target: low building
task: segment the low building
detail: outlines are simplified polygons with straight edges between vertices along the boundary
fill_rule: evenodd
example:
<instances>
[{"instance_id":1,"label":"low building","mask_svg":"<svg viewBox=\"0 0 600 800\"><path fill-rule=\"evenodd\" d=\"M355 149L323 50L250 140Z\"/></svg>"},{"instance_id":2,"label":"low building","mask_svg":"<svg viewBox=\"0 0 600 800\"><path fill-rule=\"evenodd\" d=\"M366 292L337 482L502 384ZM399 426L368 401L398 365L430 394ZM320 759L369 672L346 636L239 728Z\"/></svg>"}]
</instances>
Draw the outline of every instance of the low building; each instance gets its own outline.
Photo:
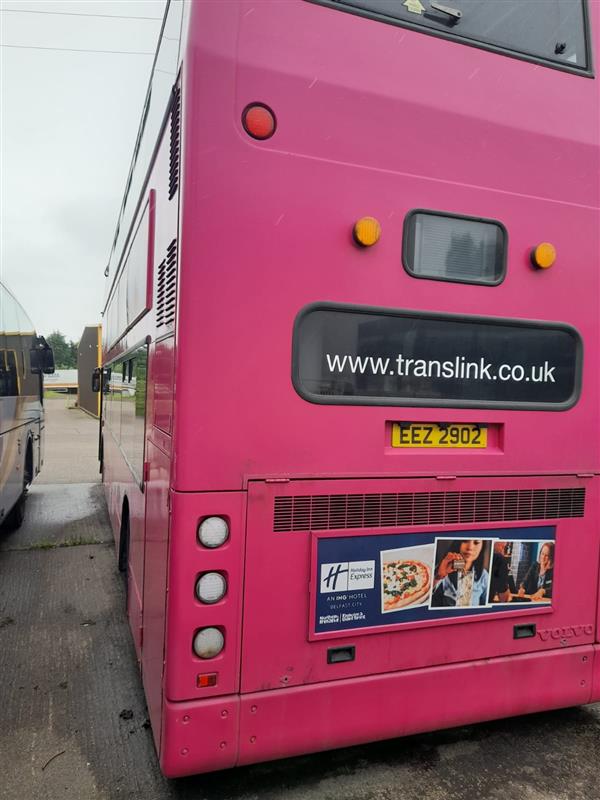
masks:
<instances>
[{"instance_id":1,"label":"low building","mask_svg":"<svg viewBox=\"0 0 600 800\"><path fill-rule=\"evenodd\" d=\"M44 386L45 390L58 391L70 393L76 393L78 385L78 374L76 369L56 369L53 374L44 376Z\"/></svg>"}]
</instances>

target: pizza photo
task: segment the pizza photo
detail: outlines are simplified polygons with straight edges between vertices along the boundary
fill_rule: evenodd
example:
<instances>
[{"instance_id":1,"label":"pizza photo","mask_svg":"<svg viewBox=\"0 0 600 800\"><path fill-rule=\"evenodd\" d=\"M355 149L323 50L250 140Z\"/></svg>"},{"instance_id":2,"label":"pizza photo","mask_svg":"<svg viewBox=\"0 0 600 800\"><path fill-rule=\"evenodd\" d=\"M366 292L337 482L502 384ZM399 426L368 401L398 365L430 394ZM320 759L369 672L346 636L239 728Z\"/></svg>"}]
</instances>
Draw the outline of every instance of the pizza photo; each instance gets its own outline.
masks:
<instances>
[{"instance_id":1,"label":"pizza photo","mask_svg":"<svg viewBox=\"0 0 600 800\"><path fill-rule=\"evenodd\" d=\"M400 561L384 562L383 569L383 581L384 611L392 610L415 604L428 596L431 585L430 568L422 562L408 560L410 561Z\"/></svg>"},{"instance_id":2,"label":"pizza photo","mask_svg":"<svg viewBox=\"0 0 600 800\"><path fill-rule=\"evenodd\" d=\"M381 553L382 605L382 613L399 610L420 605L428 600L432 587L433 555L433 546L425 546L404 548Z\"/></svg>"}]
</instances>

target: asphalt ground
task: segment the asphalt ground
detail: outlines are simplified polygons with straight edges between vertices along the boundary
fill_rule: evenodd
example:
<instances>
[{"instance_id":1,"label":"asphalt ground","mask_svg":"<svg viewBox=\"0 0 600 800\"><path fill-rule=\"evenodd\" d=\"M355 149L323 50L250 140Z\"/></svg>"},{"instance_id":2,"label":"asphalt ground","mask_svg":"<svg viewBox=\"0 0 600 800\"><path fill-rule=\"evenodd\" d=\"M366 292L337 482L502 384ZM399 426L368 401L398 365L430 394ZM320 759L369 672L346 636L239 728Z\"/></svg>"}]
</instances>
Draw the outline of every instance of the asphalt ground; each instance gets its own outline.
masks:
<instances>
[{"instance_id":1,"label":"asphalt ground","mask_svg":"<svg viewBox=\"0 0 600 800\"><path fill-rule=\"evenodd\" d=\"M97 459L99 426L98 420L79 409L76 404L77 396L66 393L64 397L45 400L46 414L46 426L44 463L42 471L34 485L47 484L60 484L98 482L100 478Z\"/></svg>"},{"instance_id":2,"label":"asphalt ground","mask_svg":"<svg viewBox=\"0 0 600 800\"><path fill-rule=\"evenodd\" d=\"M389 741L173 781L164 780L158 768L133 646L124 612L124 585L118 574L96 461L97 422L60 399L47 403L47 456L44 472L31 489L24 526L17 533L0 535L0 800L229 800L532 800L593 800L600 797L600 705L562 710Z\"/></svg>"}]
</instances>

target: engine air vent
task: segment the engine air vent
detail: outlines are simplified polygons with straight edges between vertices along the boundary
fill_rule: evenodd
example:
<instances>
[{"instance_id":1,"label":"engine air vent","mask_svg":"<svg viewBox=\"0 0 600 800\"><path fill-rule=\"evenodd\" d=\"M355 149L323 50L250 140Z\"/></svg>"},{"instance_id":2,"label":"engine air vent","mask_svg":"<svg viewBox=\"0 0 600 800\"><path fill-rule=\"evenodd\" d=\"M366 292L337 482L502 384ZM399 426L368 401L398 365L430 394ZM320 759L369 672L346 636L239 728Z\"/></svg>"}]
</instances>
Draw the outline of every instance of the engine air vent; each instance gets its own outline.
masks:
<instances>
[{"instance_id":1,"label":"engine air vent","mask_svg":"<svg viewBox=\"0 0 600 800\"><path fill-rule=\"evenodd\" d=\"M514 521L583 517L585 504L585 488L566 488L562 489L529 489L441 492L291 496L279 496L275 498L274 513L274 532L364 528L380 528L425 525L440 525L477 522Z\"/></svg>"},{"instance_id":2,"label":"engine air vent","mask_svg":"<svg viewBox=\"0 0 600 800\"><path fill-rule=\"evenodd\" d=\"M156 327L169 326L173 324L175 317L177 285L177 240L174 238L167 249L167 256L158 267L156 301Z\"/></svg>"},{"instance_id":3,"label":"engine air vent","mask_svg":"<svg viewBox=\"0 0 600 800\"><path fill-rule=\"evenodd\" d=\"M176 87L173 92L173 98L171 110L170 129L170 145L169 168L169 201L173 198L177 191L179 184L180 139L180 96L181 92L180 87Z\"/></svg>"}]
</instances>

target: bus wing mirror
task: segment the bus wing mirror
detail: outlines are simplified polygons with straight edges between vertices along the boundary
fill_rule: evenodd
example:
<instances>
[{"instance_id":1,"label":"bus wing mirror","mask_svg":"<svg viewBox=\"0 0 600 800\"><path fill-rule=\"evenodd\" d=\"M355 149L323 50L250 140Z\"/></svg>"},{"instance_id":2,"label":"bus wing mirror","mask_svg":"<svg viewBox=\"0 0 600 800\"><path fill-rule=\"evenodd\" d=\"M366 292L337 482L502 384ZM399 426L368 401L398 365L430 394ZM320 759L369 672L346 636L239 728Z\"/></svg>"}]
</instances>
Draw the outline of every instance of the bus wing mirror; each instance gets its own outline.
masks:
<instances>
[{"instance_id":1,"label":"bus wing mirror","mask_svg":"<svg viewBox=\"0 0 600 800\"><path fill-rule=\"evenodd\" d=\"M101 391L102 368L95 368L92 374L92 392L97 393Z\"/></svg>"},{"instance_id":2,"label":"bus wing mirror","mask_svg":"<svg viewBox=\"0 0 600 800\"><path fill-rule=\"evenodd\" d=\"M43 351L43 374L53 374L55 371L55 365L53 351L50 347L46 345L46 347Z\"/></svg>"}]
</instances>

